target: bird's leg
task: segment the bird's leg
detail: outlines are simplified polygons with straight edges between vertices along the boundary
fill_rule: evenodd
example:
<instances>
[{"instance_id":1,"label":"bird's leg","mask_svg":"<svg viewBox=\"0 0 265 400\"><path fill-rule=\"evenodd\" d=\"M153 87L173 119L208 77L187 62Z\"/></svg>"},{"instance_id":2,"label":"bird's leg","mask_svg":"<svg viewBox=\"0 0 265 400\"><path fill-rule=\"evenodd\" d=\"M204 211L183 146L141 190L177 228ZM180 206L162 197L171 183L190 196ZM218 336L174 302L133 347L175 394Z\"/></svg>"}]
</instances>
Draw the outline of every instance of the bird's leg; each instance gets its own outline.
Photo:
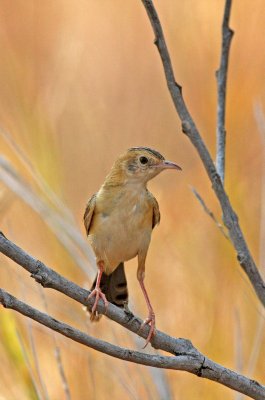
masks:
<instances>
[{"instance_id":1,"label":"bird's leg","mask_svg":"<svg viewBox=\"0 0 265 400\"><path fill-rule=\"evenodd\" d=\"M144 347L145 348L148 344L152 338L155 333L155 314L152 307L151 303L144 284L144 271L142 271L138 269L137 277L139 282L146 301L149 313L148 316L142 324L139 330L139 331L146 325L150 325L150 329Z\"/></svg>"},{"instance_id":2,"label":"bird's leg","mask_svg":"<svg viewBox=\"0 0 265 400\"><path fill-rule=\"evenodd\" d=\"M104 301L105 307L106 311L107 310L108 304L108 302L105 295L102 291L100 287L100 283L101 279L104 269L104 262L102 261L100 261L97 263L99 271L98 272L96 284L94 289L93 289L88 297L88 299L89 299L94 296L95 296L95 301L91 311L91 315L89 319L94 320L95 312L100 298Z\"/></svg>"}]
</instances>

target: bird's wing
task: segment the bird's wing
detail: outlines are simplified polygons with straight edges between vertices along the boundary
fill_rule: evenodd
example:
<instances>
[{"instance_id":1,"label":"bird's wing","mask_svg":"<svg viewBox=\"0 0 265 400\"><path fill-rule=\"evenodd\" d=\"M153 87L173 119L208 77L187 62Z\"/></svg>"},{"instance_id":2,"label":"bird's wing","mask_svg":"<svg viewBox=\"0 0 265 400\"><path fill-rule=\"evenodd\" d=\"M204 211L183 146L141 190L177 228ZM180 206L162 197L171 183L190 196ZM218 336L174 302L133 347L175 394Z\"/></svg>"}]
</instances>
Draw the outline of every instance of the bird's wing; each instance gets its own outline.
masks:
<instances>
[{"instance_id":1,"label":"bird's wing","mask_svg":"<svg viewBox=\"0 0 265 400\"><path fill-rule=\"evenodd\" d=\"M88 201L84 215L84 223L86 230L88 236L89 233L89 229L90 229L96 204L96 194L94 194Z\"/></svg>"},{"instance_id":2,"label":"bird's wing","mask_svg":"<svg viewBox=\"0 0 265 400\"><path fill-rule=\"evenodd\" d=\"M148 191L148 193L149 199L151 203L153 208L153 212L152 227L153 229L158 223L159 225L160 219L160 215L159 206L157 201L155 197Z\"/></svg>"}]
</instances>

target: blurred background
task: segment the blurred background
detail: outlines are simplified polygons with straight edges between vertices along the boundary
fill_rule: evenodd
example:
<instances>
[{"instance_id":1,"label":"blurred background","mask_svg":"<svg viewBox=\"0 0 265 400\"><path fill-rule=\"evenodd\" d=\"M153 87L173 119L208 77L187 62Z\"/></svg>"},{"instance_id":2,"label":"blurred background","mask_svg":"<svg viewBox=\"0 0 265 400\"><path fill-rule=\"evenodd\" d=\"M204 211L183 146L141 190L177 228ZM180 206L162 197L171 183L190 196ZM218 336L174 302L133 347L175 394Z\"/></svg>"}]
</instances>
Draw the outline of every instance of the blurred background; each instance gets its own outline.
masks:
<instances>
[{"instance_id":1,"label":"blurred background","mask_svg":"<svg viewBox=\"0 0 265 400\"><path fill-rule=\"evenodd\" d=\"M98 190L116 157L128 147L144 145L157 149L168 159L176 162L183 167L183 173L165 172L150 183L149 187L160 203L161 223L154 231L147 261L146 283L157 317L157 327L171 335L190 339L197 348L215 361L264 383L264 324L264 314L246 277L238 265L232 246L205 212L191 191L191 185L200 193L209 208L221 222L221 212L197 153L184 135L167 89L159 56L153 42L153 33L141 1L48 0L44 1L0 0L0 227L6 236L32 255L80 285L88 288L95 274L91 253L86 241L82 218L87 199ZM183 372L157 370L120 361L81 346L11 311L0 309L0 398L9 400L22 399L106 399L111 394L114 399L238 399L244 398L225 387ZM230 26L235 30L229 63L227 110L227 164L225 185L255 259L264 272L265 190L264 158L265 62L264 42L265 32L265 9L263 0L234 0ZM211 153L215 159L216 92L215 72L219 65L222 21L224 1L190 0L184 1L157 0L155 4L163 25L178 83L182 85L185 100ZM105 318L98 324L91 324L80 305L63 296L48 289L42 290L21 267L1 255L0 286L24 301L92 335L122 346L140 350L144 342ZM146 317L147 309L136 278L137 259L127 262L126 268L130 294L130 308L142 318ZM153 353L149 345L146 351Z\"/></svg>"}]
</instances>

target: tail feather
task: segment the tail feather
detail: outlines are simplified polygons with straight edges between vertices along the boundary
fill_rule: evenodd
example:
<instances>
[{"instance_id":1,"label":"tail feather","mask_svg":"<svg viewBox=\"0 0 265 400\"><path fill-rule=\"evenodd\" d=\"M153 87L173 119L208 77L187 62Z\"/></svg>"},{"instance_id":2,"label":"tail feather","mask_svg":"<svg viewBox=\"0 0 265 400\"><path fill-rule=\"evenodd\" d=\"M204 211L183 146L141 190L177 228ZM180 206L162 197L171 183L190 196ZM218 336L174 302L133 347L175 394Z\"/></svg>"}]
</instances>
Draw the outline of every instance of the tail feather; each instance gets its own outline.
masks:
<instances>
[{"instance_id":1,"label":"tail feather","mask_svg":"<svg viewBox=\"0 0 265 400\"><path fill-rule=\"evenodd\" d=\"M109 302L123 309L125 305L128 304L128 293L127 282L124 269L124 263L120 263L116 269L109 275L103 273L101 278L100 287ZM92 316L91 314L91 321L98 321L102 316L97 312ZM92 285L91 290L95 288L97 277L97 275Z\"/></svg>"}]
</instances>

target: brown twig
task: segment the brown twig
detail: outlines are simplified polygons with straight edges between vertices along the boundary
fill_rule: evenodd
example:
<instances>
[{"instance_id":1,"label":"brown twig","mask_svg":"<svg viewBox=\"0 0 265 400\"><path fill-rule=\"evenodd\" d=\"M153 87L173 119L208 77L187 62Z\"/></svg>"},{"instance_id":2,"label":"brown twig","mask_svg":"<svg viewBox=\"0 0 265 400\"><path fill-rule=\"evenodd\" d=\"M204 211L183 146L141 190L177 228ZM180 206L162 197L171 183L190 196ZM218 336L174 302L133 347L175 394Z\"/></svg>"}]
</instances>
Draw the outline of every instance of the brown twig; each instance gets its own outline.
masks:
<instances>
[{"instance_id":1,"label":"brown twig","mask_svg":"<svg viewBox=\"0 0 265 400\"><path fill-rule=\"evenodd\" d=\"M219 201L223 214L224 223L229 231L229 235L237 254L237 258L241 266L247 275L259 299L265 308L265 284L249 250L242 231L239 224L237 216L231 205L230 201L225 191L219 175L216 170L215 166L208 150L188 110L183 98L182 93L181 86L176 82L172 66L170 57L165 40L161 24L158 15L154 6L152 0L141 0L146 10L155 35L155 45L157 46L162 62L168 88L176 110L181 120L183 133L185 133L196 149L202 161L206 171L212 184L213 189Z\"/></svg>"},{"instance_id":2,"label":"brown twig","mask_svg":"<svg viewBox=\"0 0 265 400\"><path fill-rule=\"evenodd\" d=\"M183 339L177 339L157 330L155 335L151 342L153 347L173 354L173 356L168 356L152 355L119 347L92 337L43 313L20 301L0 288L0 301L5 307L13 309L30 318L44 325L65 336L94 349L114 357L124 360L144 365L161 368L180 370L184 370L191 373L217 382L258 400L264 399L265 393L265 387L254 381L222 366L212 361L200 353L192 344L189 340ZM52 288L91 308L93 304L93 299L87 300L89 292L70 281L32 257L13 243L7 239L4 235L0 234L0 251L28 271L34 279L44 287ZM127 329L138 334L142 337L146 338L148 334L148 326L139 332L142 321L138 318L127 314L110 303L107 312L107 317L118 323ZM97 309L101 313L105 311L104 303L100 301Z\"/></svg>"}]
</instances>

